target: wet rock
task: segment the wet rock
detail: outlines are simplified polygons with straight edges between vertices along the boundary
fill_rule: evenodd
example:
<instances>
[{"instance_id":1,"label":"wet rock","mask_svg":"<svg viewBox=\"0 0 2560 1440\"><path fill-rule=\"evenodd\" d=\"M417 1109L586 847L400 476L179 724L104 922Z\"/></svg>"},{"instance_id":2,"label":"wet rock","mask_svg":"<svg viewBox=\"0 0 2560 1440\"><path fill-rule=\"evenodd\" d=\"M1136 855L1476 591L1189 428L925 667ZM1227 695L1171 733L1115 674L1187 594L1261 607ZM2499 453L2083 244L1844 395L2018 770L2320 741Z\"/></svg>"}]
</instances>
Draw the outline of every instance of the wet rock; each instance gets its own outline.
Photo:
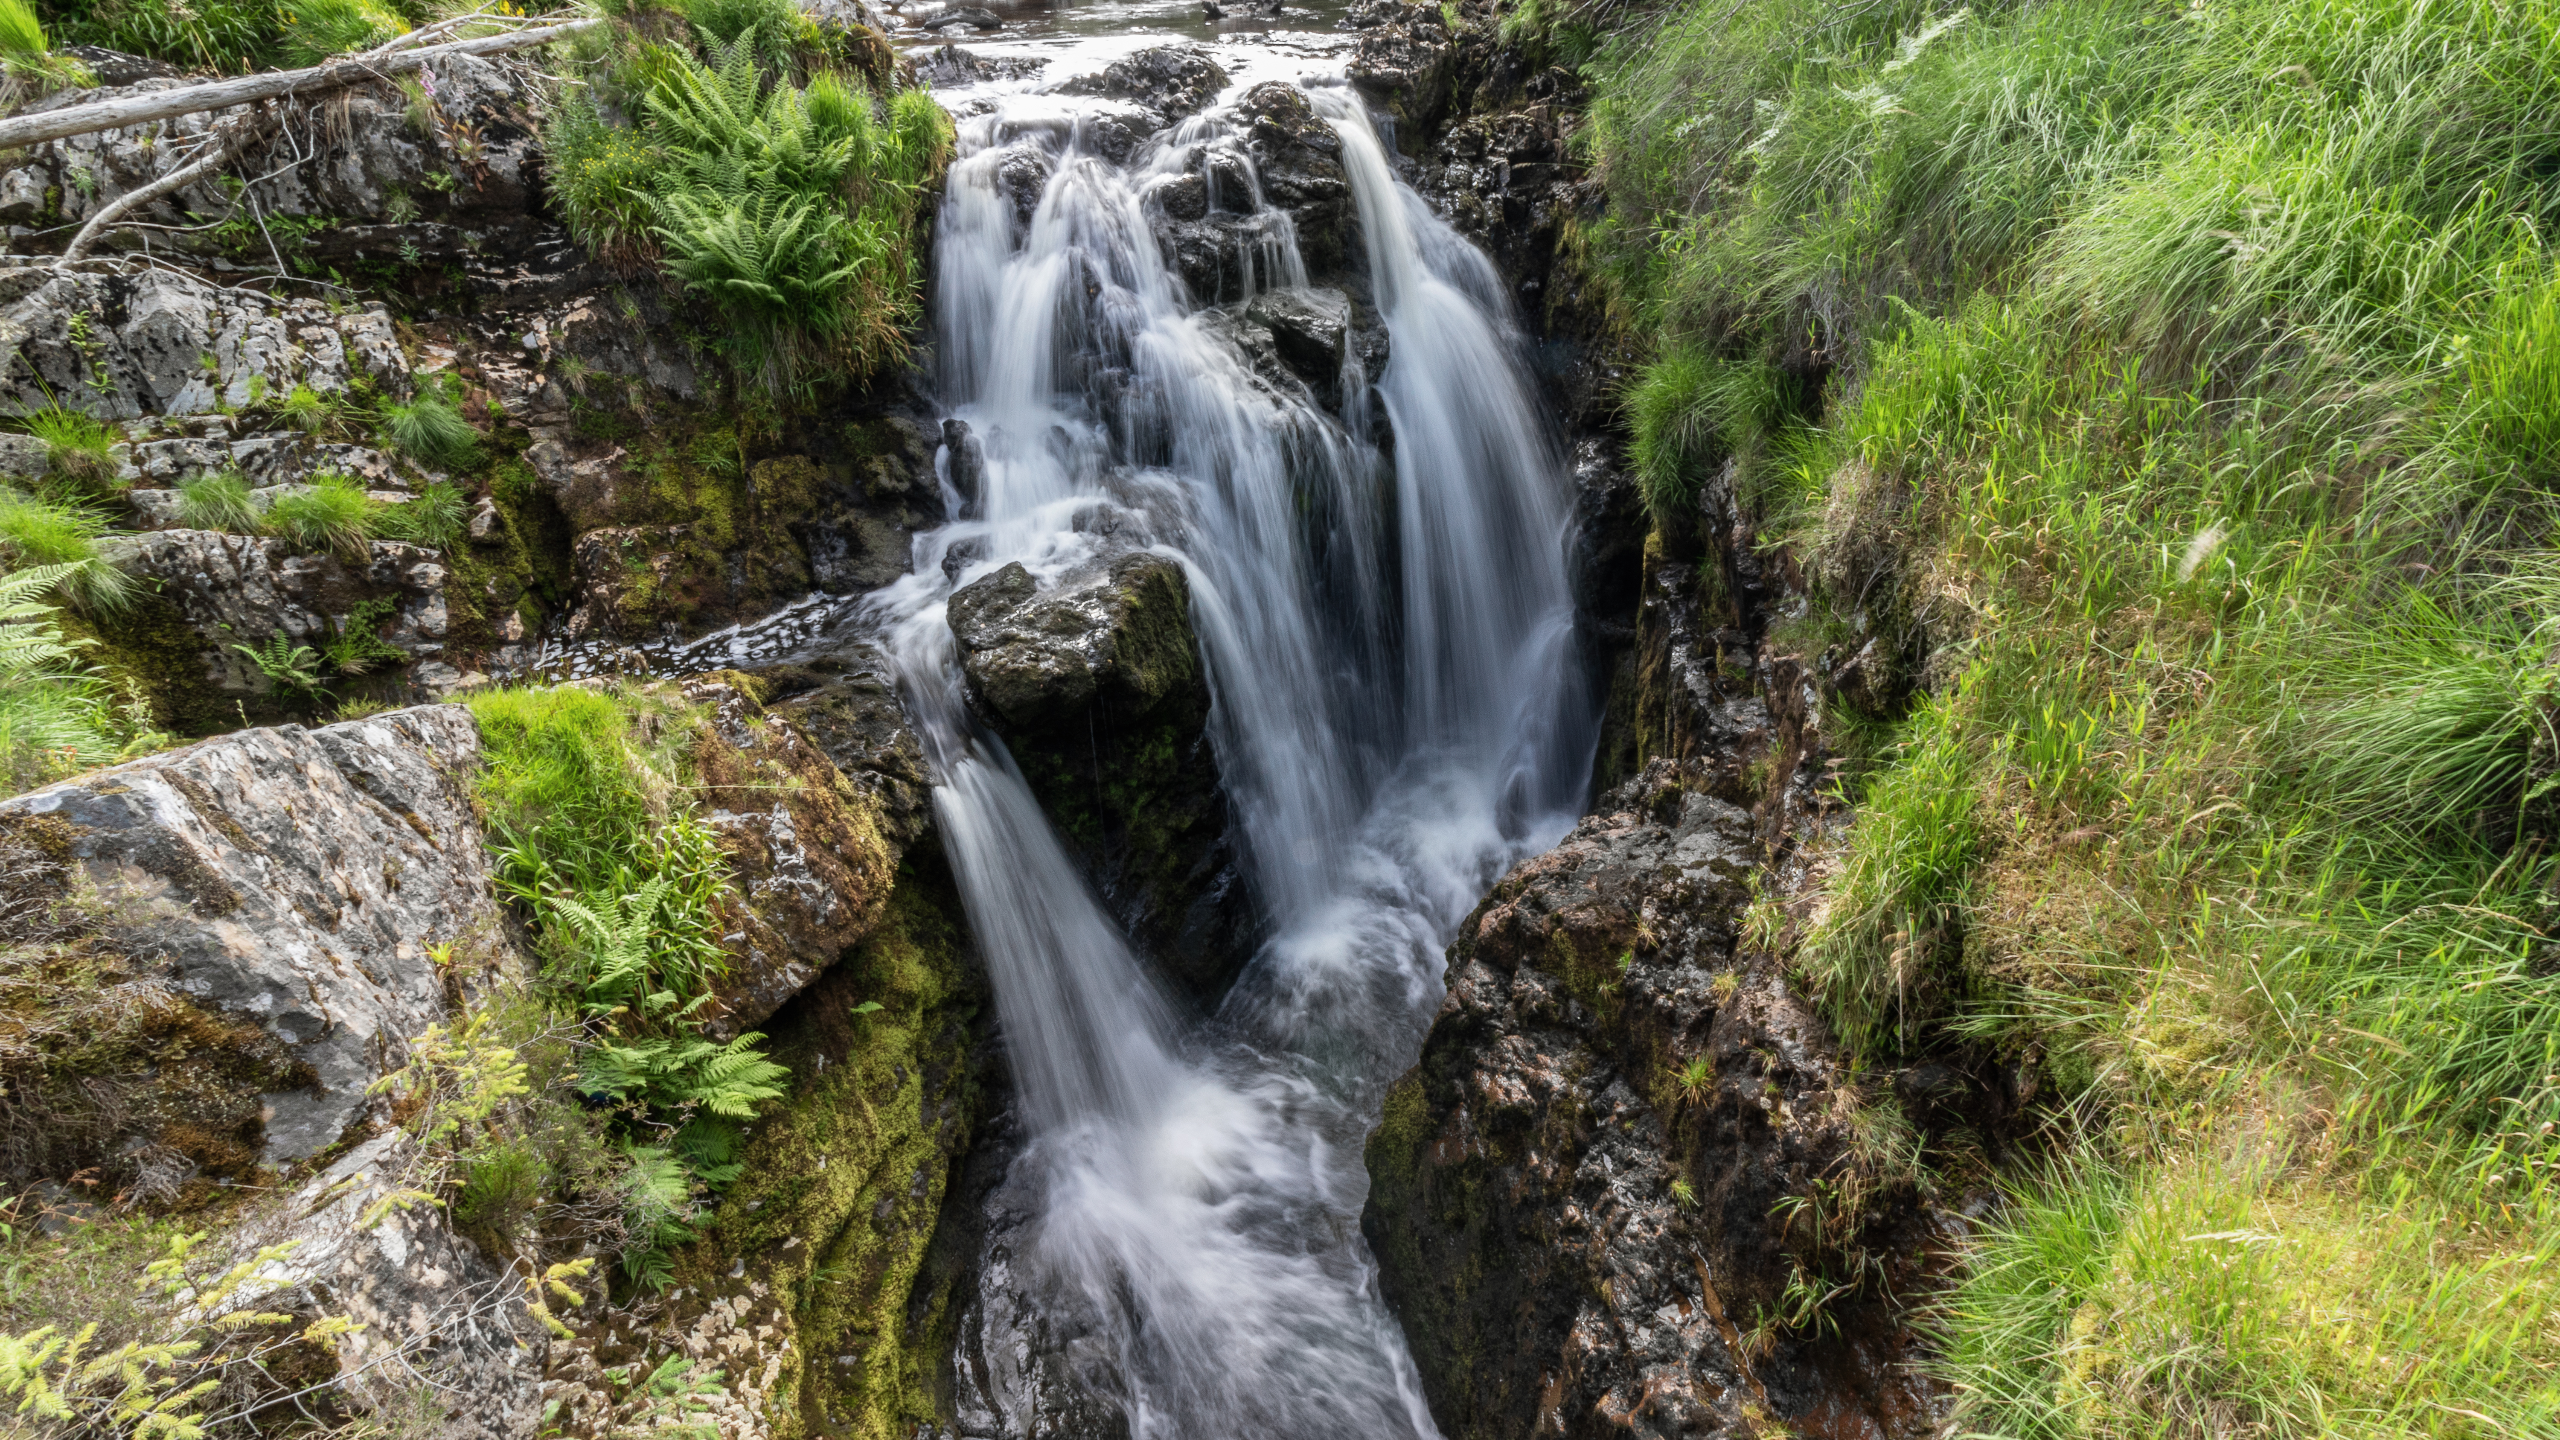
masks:
<instances>
[{"instance_id":1,"label":"wet rock","mask_svg":"<svg viewBox=\"0 0 2560 1440\"><path fill-rule=\"evenodd\" d=\"M1425 128L1437 120L1450 100L1457 50L1442 11L1430 5L1382 0L1356 8L1351 19L1363 32L1345 72L1354 84L1393 115L1401 127Z\"/></svg>"},{"instance_id":2,"label":"wet rock","mask_svg":"<svg viewBox=\"0 0 2560 1440\"><path fill-rule=\"evenodd\" d=\"M34 835L75 864L106 908L121 949L164 956L174 985L202 1005L260 1024L310 1076L308 1087L266 1095L264 1155L269 1164L305 1157L330 1146L368 1106L367 1086L402 1056L406 1041L445 1014L444 976L428 951L443 944L493 955L507 945L491 890L471 787L481 756L476 722L462 708L430 705L308 731L296 726L247 730L0 801L0 826Z\"/></svg>"},{"instance_id":3,"label":"wet rock","mask_svg":"<svg viewBox=\"0 0 2560 1440\"><path fill-rule=\"evenodd\" d=\"M1046 589L1017 563L955 591L948 608L973 702L1005 739L1023 773L1121 923L1181 987L1206 1003L1223 992L1250 953L1253 921L1205 728L1210 694L1188 615L1189 591L1181 566L1161 556L1134 552Z\"/></svg>"},{"instance_id":4,"label":"wet rock","mask_svg":"<svg viewBox=\"0 0 2560 1440\"><path fill-rule=\"evenodd\" d=\"M930 88L943 89L1001 80L1025 78L1039 73L1049 63L1043 58L982 56L946 43L938 48L922 52L916 56L917 75L920 82Z\"/></svg>"},{"instance_id":5,"label":"wet rock","mask_svg":"<svg viewBox=\"0 0 2560 1440\"><path fill-rule=\"evenodd\" d=\"M1380 1263L1382 1288L1402 1318L1435 1419L1451 1437L1756 1434L1761 1423L1822 1420L1827 1432L1909 1437L1929 1433L1928 1392L1902 1369L1915 1342L1871 1286L1832 1298L1837 1328L1745 1335L1798 1275L1848 1274L1872 1254L1906 1280L1936 1231L1909 1199L1909 1178L1868 1165L1850 1139L1861 1100L1825 1028L1771 958L1742 944L1739 930L1760 848L1750 813L1729 799L1735 776L1658 760L1557 847L1506 876L1462 927L1450 953L1449 991L1415 1068L1394 1087L1367 1155L1373 1185L1362 1223ZM1788 1224L1795 1203L1830 1202L1822 1226Z\"/></svg>"},{"instance_id":6,"label":"wet rock","mask_svg":"<svg viewBox=\"0 0 2560 1440\"><path fill-rule=\"evenodd\" d=\"M758 678L767 684L788 686L789 694L775 698L774 712L787 718L818 746L853 784L872 797L883 835L901 850L923 842L931 822L930 779L921 743L908 723L892 680L876 655L866 651L850 660L831 656L812 665L760 672Z\"/></svg>"},{"instance_id":7,"label":"wet rock","mask_svg":"<svg viewBox=\"0 0 2560 1440\"><path fill-rule=\"evenodd\" d=\"M512 1268L501 1268L453 1230L442 1205L401 1201L423 1181L409 1138L395 1131L357 1145L297 1192L230 1236L236 1264L253 1264L262 1248L291 1244L290 1252L258 1265L227 1302L227 1308L288 1314L306 1322L333 1315L356 1322L333 1346L340 1398L359 1412L406 1408L421 1377L439 1394L438 1440L523 1440L536 1434L543 1419L543 1377L552 1337L524 1308L525 1280Z\"/></svg>"},{"instance_id":8,"label":"wet rock","mask_svg":"<svg viewBox=\"0 0 2560 1440\"><path fill-rule=\"evenodd\" d=\"M1001 28L1004 22L990 11L973 7L953 7L945 9L921 22L919 28L931 32L964 25L979 31L993 31Z\"/></svg>"},{"instance_id":9,"label":"wet rock","mask_svg":"<svg viewBox=\"0 0 2560 1440\"><path fill-rule=\"evenodd\" d=\"M984 475L984 447L965 422L954 418L943 420L942 430L946 472L953 487L962 497L964 518L975 514L980 504Z\"/></svg>"},{"instance_id":10,"label":"wet rock","mask_svg":"<svg viewBox=\"0 0 2560 1440\"><path fill-rule=\"evenodd\" d=\"M1136 717L1151 715L1161 703L1190 704L1206 700L1196 648L1187 617L1188 588L1179 565L1161 556L1130 555L1079 583L1043 592L1034 577L1017 562L954 593L948 605L974 698L1008 731L1035 734L1080 720L1099 702Z\"/></svg>"},{"instance_id":11,"label":"wet rock","mask_svg":"<svg viewBox=\"0 0 2560 1440\"><path fill-rule=\"evenodd\" d=\"M1351 319L1350 301L1335 289L1279 290L1256 298L1246 310L1247 319L1268 329L1280 360L1311 385L1330 385L1337 379L1344 360Z\"/></svg>"},{"instance_id":12,"label":"wet rock","mask_svg":"<svg viewBox=\"0 0 2560 1440\"><path fill-rule=\"evenodd\" d=\"M1096 74L1073 78L1058 87L1060 93L1120 99L1147 109L1164 125L1204 109L1227 84L1227 74L1204 50L1186 44L1156 47L1116 60Z\"/></svg>"},{"instance_id":13,"label":"wet rock","mask_svg":"<svg viewBox=\"0 0 2560 1440\"><path fill-rule=\"evenodd\" d=\"M1320 283L1335 283L1355 266L1349 246L1358 233L1356 209L1340 158L1340 138L1297 87L1273 82L1254 87L1239 103L1239 117L1248 128L1244 145L1254 164L1264 201L1290 215L1308 274Z\"/></svg>"}]
</instances>

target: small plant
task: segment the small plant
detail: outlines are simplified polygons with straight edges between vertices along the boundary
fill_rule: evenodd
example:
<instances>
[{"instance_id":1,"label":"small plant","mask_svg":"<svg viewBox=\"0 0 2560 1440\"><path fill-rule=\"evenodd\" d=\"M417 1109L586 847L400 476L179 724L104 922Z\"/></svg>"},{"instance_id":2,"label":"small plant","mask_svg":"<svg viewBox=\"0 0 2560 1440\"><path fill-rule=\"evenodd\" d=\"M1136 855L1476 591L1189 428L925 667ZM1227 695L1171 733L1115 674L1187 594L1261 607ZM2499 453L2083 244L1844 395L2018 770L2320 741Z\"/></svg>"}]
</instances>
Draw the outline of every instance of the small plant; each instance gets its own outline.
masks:
<instances>
[{"instance_id":1,"label":"small plant","mask_svg":"<svg viewBox=\"0 0 2560 1440\"><path fill-rule=\"evenodd\" d=\"M46 443L49 466L47 489L64 499L95 500L117 492L117 467L111 448L122 440L120 431L84 413L54 406L27 416L28 432Z\"/></svg>"},{"instance_id":2,"label":"small plant","mask_svg":"<svg viewBox=\"0 0 2560 1440\"><path fill-rule=\"evenodd\" d=\"M380 517L381 536L438 549L450 549L462 540L469 517L469 506L456 486L441 482L431 482L421 487L412 500L385 508Z\"/></svg>"},{"instance_id":3,"label":"small plant","mask_svg":"<svg viewBox=\"0 0 2560 1440\"><path fill-rule=\"evenodd\" d=\"M283 0L283 49L288 59L300 66L316 65L341 54L375 48L406 32L410 27L394 11L366 0Z\"/></svg>"},{"instance_id":4,"label":"small plant","mask_svg":"<svg viewBox=\"0 0 2560 1440\"><path fill-rule=\"evenodd\" d=\"M1674 1070L1671 1082L1681 1104L1700 1107L1713 1097L1715 1078L1712 1060L1705 1056L1696 1056L1684 1062Z\"/></svg>"},{"instance_id":5,"label":"small plant","mask_svg":"<svg viewBox=\"0 0 2560 1440\"><path fill-rule=\"evenodd\" d=\"M385 405L383 412L385 427L392 444L404 454L424 464L440 468L459 469L471 465L478 456L478 435L451 403L436 395L422 394L409 403Z\"/></svg>"},{"instance_id":6,"label":"small plant","mask_svg":"<svg viewBox=\"0 0 2560 1440\"><path fill-rule=\"evenodd\" d=\"M361 602L354 607L344 623L322 649L322 668L328 673L345 676L360 676L382 662L404 663L408 655L381 638L379 628L397 612L397 598L384 596Z\"/></svg>"},{"instance_id":7,"label":"small plant","mask_svg":"<svg viewBox=\"0 0 2560 1440\"><path fill-rule=\"evenodd\" d=\"M307 434L319 433L335 418L337 405L307 384L297 383L275 407L280 419Z\"/></svg>"},{"instance_id":8,"label":"small plant","mask_svg":"<svg viewBox=\"0 0 2560 1440\"><path fill-rule=\"evenodd\" d=\"M324 697L320 672L321 655L311 647L294 643L279 631L262 646L235 644L232 648L247 658L278 694L291 701L298 701L308 706Z\"/></svg>"},{"instance_id":9,"label":"small plant","mask_svg":"<svg viewBox=\"0 0 2560 1440\"><path fill-rule=\"evenodd\" d=\"M177 508L179 522L183 528L244 534L255 533L259 525L258 508L249 483L234 471L202 476L181 483Z\"/></svg>"},{"instance_id":10,"label":"small plant","mask_svg":"<svg viewBox=\"0 0 2560 1440\"><path fill-rule=\"evenodd\" d=\"M1696 1209L1697 1195L1693 1185L1685 1176L1672 1179L1668 1188L1675 1205L1682 1210Z\"/></svg>"},{"instance_id":11,"label":"small plant","mask_svg":"<svg viewBox=\"0 0 2560 1440\"><path fill-rule=\"evenodd\" d=\"M320 476L308 489L280 496L269 506L264 519L265 530L301 549L313 552L332 552L359 563L370 556L370 544L379 527L378 508L360 484L341 476Z\"/></svg>"},{"instance_id":12,"label":"small plant","mask_svg":"<svg viewBox=\"0 0 2560 1440\"><path fill-rule=\"evenodd\" d=\"M357 697L340 701L332 715L333 722L344 722L362 719L384 712L391 708L387 702L373 697ZM431 959L435 950L431 947Z\"/></svg>"}]
</instances>

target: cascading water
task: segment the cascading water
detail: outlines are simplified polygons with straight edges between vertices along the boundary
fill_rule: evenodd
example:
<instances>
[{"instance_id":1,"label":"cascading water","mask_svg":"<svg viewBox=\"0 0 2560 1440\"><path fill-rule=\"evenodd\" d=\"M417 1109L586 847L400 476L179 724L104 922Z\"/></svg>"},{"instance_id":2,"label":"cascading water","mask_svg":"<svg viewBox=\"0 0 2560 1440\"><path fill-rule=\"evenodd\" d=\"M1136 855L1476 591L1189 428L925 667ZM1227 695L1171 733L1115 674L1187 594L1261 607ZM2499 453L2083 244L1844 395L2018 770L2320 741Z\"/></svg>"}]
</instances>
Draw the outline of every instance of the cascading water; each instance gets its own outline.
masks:
<instances>
[{"instance_id":1,"label":"cascading water","mask_svg":"<svg viewBox=\"0 0 2560 1440\"><path fill-rule=\"evenodd\" d=\"M1037 1214L1009 1263L1055 1333L1079 1336L1071 1367L1140 1438L1436 1435L1358 1233L1362 1135L1438 1000L1439 953L1454 925L1501 870L1567 827L1588 771L1593 720L1573 662L1561 466L1522 371L1491 268L1400 183L1355 97L1319 86L1310 97L1339 134L1390 359L1373 387L1394 446L1391 466L1368 437L1371 388L1348 356L1338 417L1300 387L1259 375L1161 258L1146 197L1223 134L1216 118L1185 122L1116 166L1081 147L1078 103L1053 95L1007 95L964 123L940 224L935 322L944 404L981 439L984 469L968 516L920 539L914 573L868 600L933 767L944 844L990 970L1029 1140L1015 1171ZM1091 894L1005 752L969 715L944 601L959 586L1014 561L1054 585L1142 547L1183 563L1213 694L1211 734L1270 937L1213 1022L1185 1026ZM993 1434L1043 1434L1025 1379L1042 1339L1026 1334L980 1348L1000 1359L970 1383ZM1286 215L1268 211L1247 283L1304 283ZM1026 220L1004 167L1033 151L1048 176Z\"/></svg>"}]
</instances>

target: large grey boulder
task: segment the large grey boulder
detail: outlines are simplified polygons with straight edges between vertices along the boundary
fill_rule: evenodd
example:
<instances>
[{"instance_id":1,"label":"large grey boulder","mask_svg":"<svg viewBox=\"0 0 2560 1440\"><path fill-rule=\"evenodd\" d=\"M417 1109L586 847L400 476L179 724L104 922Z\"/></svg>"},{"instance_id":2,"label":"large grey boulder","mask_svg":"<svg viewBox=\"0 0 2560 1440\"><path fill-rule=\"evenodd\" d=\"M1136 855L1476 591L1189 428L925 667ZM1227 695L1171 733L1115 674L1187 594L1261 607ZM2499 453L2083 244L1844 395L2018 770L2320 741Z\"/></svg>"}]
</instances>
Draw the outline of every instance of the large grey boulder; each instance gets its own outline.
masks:
<instances>
[{"instance_id":1,"label":"large grey boulder","mask_svg":"<svg viewBox=\"0 0 2560 1440\"><path fill-rule=\"evenodd\" d=\"M163 957L173 985L203 1006L254 1020L310 1071L308 1088L267 1094L264 1157L271 1164L307 1157L334 1143L366 1108L370 1083L403 1060L407 1040L445 1015L445 978L429 952L449 943L466 957L507 953L470 794L481 754L476 723L461 707L430 705L308 731L296 726L247 730L0 800L0 825L49 836L96 891L120 949Z\"/></svg>"}]
</instances>

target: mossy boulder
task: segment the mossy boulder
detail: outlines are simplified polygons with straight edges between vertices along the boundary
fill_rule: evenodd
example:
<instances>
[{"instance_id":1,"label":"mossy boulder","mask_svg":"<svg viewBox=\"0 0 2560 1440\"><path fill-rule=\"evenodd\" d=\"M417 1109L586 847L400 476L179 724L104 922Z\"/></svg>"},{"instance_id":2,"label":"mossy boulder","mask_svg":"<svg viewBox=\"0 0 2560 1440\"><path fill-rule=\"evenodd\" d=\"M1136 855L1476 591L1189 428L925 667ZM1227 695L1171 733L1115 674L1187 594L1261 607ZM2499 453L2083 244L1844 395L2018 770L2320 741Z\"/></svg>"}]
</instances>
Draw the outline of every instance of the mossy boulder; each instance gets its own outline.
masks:
<instances>
[{"instance_id":1,"label":"mossy boulder","mask_svg":"<svg viewBox=\"0 0 2560 1440\"><path fill-rule=\"evenodd\" d=\"M1019 564L1008 565L954 592L948 608L974 705L1001 736L1063 837L1077 850L1114 915L1165 974L1198 1002L1213 1005L1248 959L1256 936L1206 724L1211 696L1189 615L1189 585L1179 564L1158 554L1133 553L1043 587Z\"/></svg>"}]
</instances>

